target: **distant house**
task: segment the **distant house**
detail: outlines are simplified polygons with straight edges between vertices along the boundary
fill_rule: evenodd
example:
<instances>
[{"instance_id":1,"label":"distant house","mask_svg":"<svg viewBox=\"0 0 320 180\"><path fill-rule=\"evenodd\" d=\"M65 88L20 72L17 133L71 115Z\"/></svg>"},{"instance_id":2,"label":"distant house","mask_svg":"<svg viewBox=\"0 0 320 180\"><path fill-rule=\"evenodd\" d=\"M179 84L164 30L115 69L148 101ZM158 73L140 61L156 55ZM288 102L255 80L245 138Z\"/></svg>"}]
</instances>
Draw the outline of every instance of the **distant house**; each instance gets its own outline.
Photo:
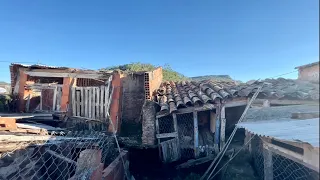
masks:
<instances>
[{"instance_id":1,"label":"distant house","mask_svg":"<svg viewBox=\"0 0 320 180\"><path fill-rule=\"evenodd\" d=\"M300 80L304 80L314 82L319 82L319 62L320 61L316 62L300 66L294 68L299 70L299 74L298 79Z\"/></svg>"}]
</instances>

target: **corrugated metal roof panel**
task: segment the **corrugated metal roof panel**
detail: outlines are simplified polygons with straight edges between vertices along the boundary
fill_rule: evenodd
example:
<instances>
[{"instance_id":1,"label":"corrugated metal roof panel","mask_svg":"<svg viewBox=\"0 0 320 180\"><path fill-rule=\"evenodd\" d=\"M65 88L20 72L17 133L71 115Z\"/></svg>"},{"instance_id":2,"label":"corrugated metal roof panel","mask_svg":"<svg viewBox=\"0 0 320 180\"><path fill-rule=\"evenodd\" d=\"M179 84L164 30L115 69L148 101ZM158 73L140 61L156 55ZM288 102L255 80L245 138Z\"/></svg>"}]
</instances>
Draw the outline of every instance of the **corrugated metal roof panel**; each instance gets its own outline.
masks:
<instances>
[{"instance_id":1,"label":"corrugated metal roof panel","mask_svg":"<svg viewBox=\"0 0 320 180\"><path fill-rule=\"evenodd\" d=\"M319 147L319 118L315 118L313 119L301 120L287 119L271 120L267 121L251 122L244 122L237 124L238 127L243 128L252 133L261 136L272 137L281 140L293 141L298 142L303 142L308 143L315 147Z\"/></svg>"},{"instance_id":2,"label":"corrugated metal roof panel","mask_svg":"<svg viewBox=\"0 0 320 180\"><path fill-rule=\"evenodd\" d=\"M33 68L31 67L38 68L43 68L58 69L68 69L68 67L63 67L51 66L39 64L35 64L31 65L16 63L11 63L11 65L15 65L23 67L28 67Z\"/></svg>"}]
</instances>

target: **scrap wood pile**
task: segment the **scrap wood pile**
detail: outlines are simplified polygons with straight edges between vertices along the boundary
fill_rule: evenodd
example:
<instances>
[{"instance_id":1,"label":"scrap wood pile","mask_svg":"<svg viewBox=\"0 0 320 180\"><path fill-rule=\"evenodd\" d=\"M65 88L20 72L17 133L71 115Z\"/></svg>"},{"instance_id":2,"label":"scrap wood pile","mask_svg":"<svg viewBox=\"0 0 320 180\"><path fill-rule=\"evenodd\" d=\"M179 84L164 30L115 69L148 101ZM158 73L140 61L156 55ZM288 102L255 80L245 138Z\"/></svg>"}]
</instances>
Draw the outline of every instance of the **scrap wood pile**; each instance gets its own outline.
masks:
<instances>
[{"instance_id":1,"label":"scrap wood pile","mask_svg":"<svg viewBox=\"0 0 320 180\"><path fill-rule=\"evenodd\" d=\"M37 114L39 115L31 114L22 115L10 114L0 114L0 134L7 134L8 132L15 133L37 134L44 135L50 133L48 132L57 131L63 131L63 129L58 127L54 127L46 124L40 123L42 121L48 121L46 120L53 121L50 123L56 123L56 121L61 121L59 120L53 120L53 115L51 114Z\"/></svg>"}]
</instances>

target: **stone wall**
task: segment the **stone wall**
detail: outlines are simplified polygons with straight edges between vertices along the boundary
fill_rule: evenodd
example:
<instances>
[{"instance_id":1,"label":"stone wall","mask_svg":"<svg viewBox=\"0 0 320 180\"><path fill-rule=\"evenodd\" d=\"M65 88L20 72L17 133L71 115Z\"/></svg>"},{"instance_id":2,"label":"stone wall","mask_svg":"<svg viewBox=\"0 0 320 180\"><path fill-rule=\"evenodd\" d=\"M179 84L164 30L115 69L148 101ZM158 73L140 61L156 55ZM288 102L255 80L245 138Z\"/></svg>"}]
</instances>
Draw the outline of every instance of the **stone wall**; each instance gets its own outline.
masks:
<instances>
[{"instance_id":1,"label":"stone wall","mask_svg":"<svg viewBox=\"0 0 320 180\"><path fill-rule=\"evenodd\" d=\"M142 143L146 145L154 145L155 143L155 127L156 113L155 104L153 101L149 101L147 100L142 109L143 113L142 126Z\"/></svg>"}]
</instances>

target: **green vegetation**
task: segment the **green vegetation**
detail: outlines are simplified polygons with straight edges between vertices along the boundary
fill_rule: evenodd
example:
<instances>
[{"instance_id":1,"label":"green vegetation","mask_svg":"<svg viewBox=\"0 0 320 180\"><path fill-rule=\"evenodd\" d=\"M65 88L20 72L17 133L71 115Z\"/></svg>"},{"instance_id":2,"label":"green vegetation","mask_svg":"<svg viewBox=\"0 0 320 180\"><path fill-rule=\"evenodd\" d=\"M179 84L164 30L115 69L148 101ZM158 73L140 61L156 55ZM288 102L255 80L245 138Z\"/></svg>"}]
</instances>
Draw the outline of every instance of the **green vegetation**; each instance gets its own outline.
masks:
<instances>
[{"instance_id":1,"label":"green vegetation","mask_svg":"<svg viewBox=\"0 0 320 180\"><path fill-rule=\"evenodd\" d=\"M139 63L133 63L122 65L109 67L101 69L102 70L120 70L126 72L138 72L151 71L158 67L151 64L145 63L141 63L137 62ZM163 68L163 81L179 81L188 79L187 77L173 70L170 66L171 65L164 65Z\"/></svg>"},{"instance_id":2,"label":"green vegetation","mask_svg":"<svg viewBox=\"0 0 320 180\"><path fill-rule=\"evenodd\" d=\"M207 75L205 76L201 76L191 77L192 80L197 81L210 80L215 81L219 81L230 82L235 81L228 75Z\"/></svg>"}]
</instances>

